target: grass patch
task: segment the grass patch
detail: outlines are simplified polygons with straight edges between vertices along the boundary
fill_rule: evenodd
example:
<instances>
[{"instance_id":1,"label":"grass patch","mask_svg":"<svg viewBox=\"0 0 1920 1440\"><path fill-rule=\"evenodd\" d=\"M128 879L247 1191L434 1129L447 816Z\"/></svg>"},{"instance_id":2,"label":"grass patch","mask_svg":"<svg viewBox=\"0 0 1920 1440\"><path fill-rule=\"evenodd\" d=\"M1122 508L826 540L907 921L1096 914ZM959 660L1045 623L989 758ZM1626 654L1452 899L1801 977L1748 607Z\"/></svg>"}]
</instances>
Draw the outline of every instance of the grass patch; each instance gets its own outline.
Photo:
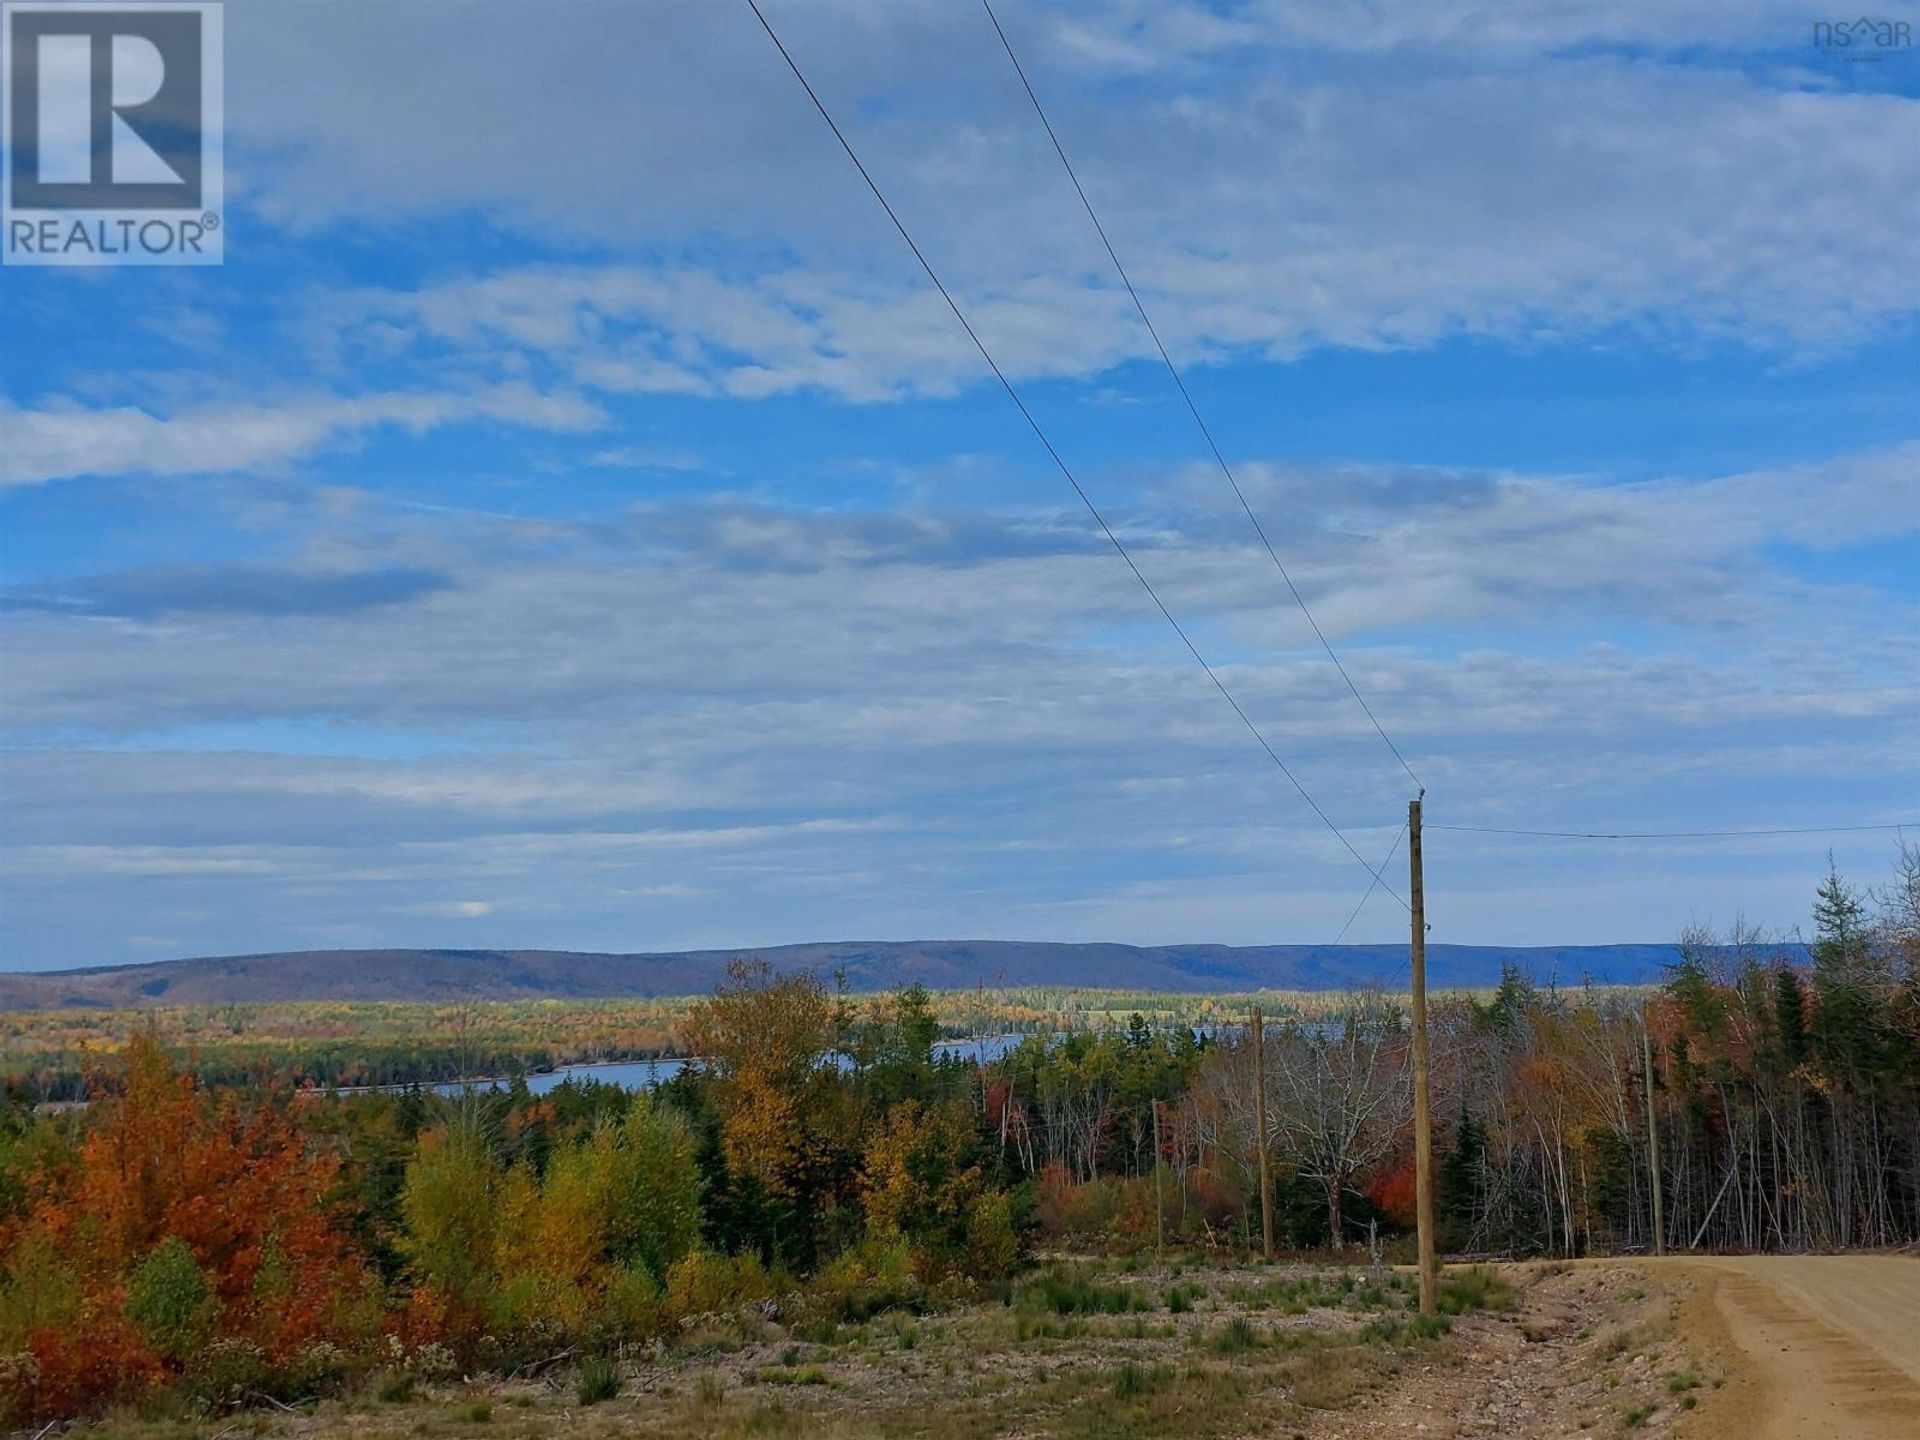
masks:
<instances>
[{"instance_id":1,"label":"grass patch","mask_svg":"<svg viewBox=\"0 0 1920 1440\"><path fill-rule=\"evenodd\" d=\"M1089 1332L1086 1322L1078 1317L1055 1318L1047 1316L1038 1317L1022 1314L1015 1318L1013 1329L1014 1339L1023 1344L1033 1340L1072 1340L1082 1338Z\"/></svg>"},{"instance_id":2,"label":"grass patch","mask_svg":"<svg viewBox=\"0 0 1920 1440\"><path fill-rule=\"evenodd\" d=\"M819 1365L801 1367L775 1366L762 1367L757 1373L757 1378L762 1384L793 1386L824 1386L830 1383L826 1373Z\"/></svg>"},{"instance_id":3,"label":"grass patch","mask_svg":"<svg viewBox=\"0 0 1920 1440\"><path fill-rule=\"evenodd\" d=\"M1442 1275L1438 1289L1438 1307L1443 1314L1458 1315L1477 1310L1505 1311L1511 1309L1513 1302L1513 1287L1497 1270L1487 1266L1474 1266L1463 1269L1451 1270Z\"/></svg>"},{"instance_id":4,"label":"grass patch","mask_svg":"<svg viewBox=\"0 0 1920 1440\"><path fill-rule=\"evenodd\" d=\"M1295 1403L1307 1409L1324 1410L1345 1408L1377 1387L1397 1370L1393 1360L1377 1351L1354 1345L1318 1345L1303 1348L1283 1361L1280 1371Z\"/></svg>"},{"instance_id":5,"label":"grass patch","mask_svg":"<svg viewBox=\"0 0 1920 1440\"><path fill-rule=\"evenodd\" d=\"M1096 1284L1085 1272L1056 1268L1044 1272L1024 1288L1020 1297L1029 1306L1061 1316L1125 1314L1149 1308L1149 1302L1137 1287L1107 1286Z\"/></svg>"},{"instance_id":6,"label":"grass patch","mask_svg":"<svg viewBox=\"0 0 1920 1440\"><path fill-rule=\"evenodd\" d=\"M749 1435L778 1435L791 1433L794 1427L794 1418L779 1402L760 1404L746 1416L742 1423L742 1433Z\"/></svg>"},{"instance_id":7,"label":"grass patch","mask_svg":"<svg viewBox=\"0 0 1920 1440\"><path fill-rule=\"evenodd\" d=\"M377 1375L373 1381L372 1392L376 1401L383 1404L397 1405L409 1402L415 1394L415 1379L411 1374L401 1371L387 1371Z\"/></svg>"},{"instance_id":8,"label":"grass patch","mask_svg":"<svg viewBox=\"0 0 1920 1440\"><path fill-rule=\"evenodd\" d=\"M1263 1401L1274 1393L1233 1367L1200 1364L1179 1369L1170 1365L1141 1366L1136 1363L1093 1376L1064 1374L1038 1394L1028 1387L1010 1408L1000 1405L988 1413L954 1416L955 1428L936 1432L913 1427L884 1433L939 1435L939 1440L969 1440L984 1433L1047 1434L1059 1440L1136 1440L1172 1436L1198 1440L1265 1429Z\"/></svg>"},{"instance_id":9,"label":"grass patch","mask_svg":"<svg viewBox=\"0 0 1920 1440\"><path fill-rule=\"evenodd\" d=\"M611 1400L617 1396L621 1387L621 1379L617 1365L608 1356L590 1355L581 1361L576 1386L576 1396L581 1406L589 1406Z\"/></svg>"},{"instance_id":10,"label":"grass patch","mask_svg":"<svg viewBox=\"0 0 1920 1440\"><path fill-rule=\"evenodd\" d=\"M1241 1354L1259 1347L1261 1340L1260 1334L1253 1324L1243 1316L1234 1316L1213 1338L1211 1344L1216 1352L1225 1355Z\"/></svg>"},{"instance_id":11,"label":"grass patch","mask_svg":"<svg viewBox=\"0 0 1920 1440\"><path fill-rule=\"evenodd\" d=\"M1427 1316L1417 1314L1403 1317L1381 1317L1370 1322L1360 1331L1361 1341L1393 1346L1436 1340L1451 1332L1451 1319L1445 1315Z\"/></svg>"},{"instance_id":12,"label":"grass patch","mask_svg":"<svg viewBox=\"0 0 1920 1440\"><path fill-rule=\"evenodd\" d=\"M1112 1387L1115 1398L1121 1400L1136 1399L1158 1391L1173 1380L1174 1372L1171 1366L1164 1365L1145 1367L1129 1360L1116 1372Z\"/></svg>"}]
</instances>

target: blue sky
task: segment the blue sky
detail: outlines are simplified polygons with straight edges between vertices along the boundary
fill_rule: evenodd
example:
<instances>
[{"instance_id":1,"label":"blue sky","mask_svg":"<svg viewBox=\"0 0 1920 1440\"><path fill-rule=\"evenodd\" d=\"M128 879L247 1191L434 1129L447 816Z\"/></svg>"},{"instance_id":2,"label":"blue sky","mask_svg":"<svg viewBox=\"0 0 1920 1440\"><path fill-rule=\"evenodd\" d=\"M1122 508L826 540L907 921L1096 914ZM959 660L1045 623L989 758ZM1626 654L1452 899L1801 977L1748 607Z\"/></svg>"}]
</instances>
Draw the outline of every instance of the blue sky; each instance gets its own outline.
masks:
<instances>
[{"instance_id":1,"label":"blue sky","mask_svg":"<svg viewBox=\"0 0 1920 1440\"><path fill-rule=\"evenodd\" d=\"M422 945L653 949L854 937L1330 941L1368 879L1267 762L1095 532L867 195L742 3L520 6L235 1L228 7L228 263L216 270L0 270L0 968L35 968L266 949ZM1356 680L1427 784L1430 823L1647 830L1883 823L1920 817L1920 54L1855 64L1817 51L1805 11L1773 1L1537 5L1493 18L1458 0L1336 4L1006 0L1000 14L1249 499ZM969 3L770 0L766 10L1080 477L1276 748L1365 854L1386 853L1409 786L1320 652L1203 450L979 11ZM1886 834L1580 846L1437 831L1427 845L1435 939L1523 944L1667 939L1689 921L1800 924L1826 856L1872 880L1892 853ZM1405 915L1377 893L1348 938L1393 939Z\"/></svg>"}]
</instances>

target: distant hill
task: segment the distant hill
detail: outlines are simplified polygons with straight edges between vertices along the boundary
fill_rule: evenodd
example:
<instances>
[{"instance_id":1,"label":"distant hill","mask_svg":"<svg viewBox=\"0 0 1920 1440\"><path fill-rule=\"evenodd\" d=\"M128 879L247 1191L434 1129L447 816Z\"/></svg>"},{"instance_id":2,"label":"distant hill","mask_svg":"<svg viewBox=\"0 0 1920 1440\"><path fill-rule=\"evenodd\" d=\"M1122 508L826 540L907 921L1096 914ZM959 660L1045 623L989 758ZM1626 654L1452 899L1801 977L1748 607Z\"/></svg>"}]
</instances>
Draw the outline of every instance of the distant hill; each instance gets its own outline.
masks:
<instances>
[{"instance_id":1,"label":"distant hill","mask_svg":"<svg viewBox=\"0 0 1920 1440\"><path fill-rule=\"evenodd\" d=\"M1403 985L1407 960L1405 945L1148 946L990 941L816 942L754 949L627 954L525 950L366 950L308 951L191 959L49 972L0 973L0 1011L303 1001L486 1001L676 996L708 992L735 956L751 953L783 970L842 971L853 989L868 992L919 982L937 990L1003 985L1197 992L1278 989L1337 989L1375 982L1391 988ZM1657 979L1677 955L1667 944L1513 947L1438 944L1429 949L1430 983L1442 988L1497 984L1503 965L1512 964L1539 981L1633 983Z\"/></svg>"}]
</instances>

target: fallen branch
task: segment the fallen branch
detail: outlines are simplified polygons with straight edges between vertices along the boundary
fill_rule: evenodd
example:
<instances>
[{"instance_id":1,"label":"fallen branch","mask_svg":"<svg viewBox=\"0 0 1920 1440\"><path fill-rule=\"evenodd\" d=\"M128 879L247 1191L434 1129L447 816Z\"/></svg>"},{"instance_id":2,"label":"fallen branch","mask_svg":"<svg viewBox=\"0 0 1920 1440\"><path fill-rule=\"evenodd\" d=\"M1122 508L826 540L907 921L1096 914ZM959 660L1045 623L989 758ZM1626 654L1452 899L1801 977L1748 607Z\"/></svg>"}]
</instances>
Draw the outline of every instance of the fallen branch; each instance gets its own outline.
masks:
<instances>
[{"instance_id":1,"label":"fallen branch","mask_svg":"<svg viewBox=\"0 0 1920 1440\"><path fill-rule=\"evenodd\" d=\"M1689 1248L1691 1250L1697 1249L1720 1203L1737 1172L1737 1167L1730 1167L1719 1191L1716 1195Z\"/></svg>"},{"instance_id":2,"label":"fallen branch","mask_svg":"<svg viewBox=\"0 0 1920 1440\"><path fill-rule=\"evenodd\" d=\"M258 1390L248 1392L252 1397L274 1406L284 1412L294 1414L300 1413L299 1407L317 1402L317 1396L304 1397L291 1403L282 1402L276 1398Z\"/></svg>"},{"instance_id":3,"label":"fallen branch","mask_svg":"<svg viewBox=\"0 0 1920 1440\"><path fill-rule=\"evenodd\" d=\"M551 1367L578 1354L578 1346L570 1346L556 1354L535 1362L525 1368L525 1373L530 1377L536 1377Z\"/></svg>"}]
</instances>

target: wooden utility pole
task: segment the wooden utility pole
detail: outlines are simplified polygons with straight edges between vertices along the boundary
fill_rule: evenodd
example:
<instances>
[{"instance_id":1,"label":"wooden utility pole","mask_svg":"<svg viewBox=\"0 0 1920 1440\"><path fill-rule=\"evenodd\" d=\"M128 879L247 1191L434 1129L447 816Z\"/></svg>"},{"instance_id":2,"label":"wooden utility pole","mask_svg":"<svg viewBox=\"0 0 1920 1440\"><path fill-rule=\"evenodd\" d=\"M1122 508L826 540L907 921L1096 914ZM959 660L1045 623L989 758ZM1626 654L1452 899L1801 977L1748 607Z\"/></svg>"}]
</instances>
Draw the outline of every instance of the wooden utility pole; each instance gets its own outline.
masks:
<instances>
[{"instance_id":1,"label":"wooden utility pole","mask_svg":"<svg viewBox=\"0 0 1920 1440\"><path fill-rule=\"evenodd\" d=\"M1408 824L1410 865L1411 941L1411 981L1414 1125L1415 1137L1417 1251L1419 1276L1419 1307L1421 1315L1436 1315L1438 1270L1434 1236L1429 1044L1426 999L1426 938L1421 827L1421 799L1410 800Z\"/></svg>"},{"instance_id":2,"label":"wooden utility pole","mask_svg":"<svg viewBox=\"0 0 1920 1440\"><path fill-rule=\"evenodd\" d=\"M1665 1254L1662 1189L1653 1086L1653 1074L1650 1037L1646 1014L1643 1007L1642 1022L1643 1076L1648 1136L1653 1218L1653 1250L1657 1257Z\"/></svg>"},{"instance_id":3,"label":"wooden utility pole","mask_svg":"<svg viewBox=\"0 0 1920 1440\"><path fill-rule=\"evenodd\" d=\"M1254 1005L1251 1014L1252 1056L1255 1074L1255 1127L1262 1224L1263 1255L1270 1262L1274 1257L1274 1235L1272 1209L1272 1190L1269 1162L1267 1131L1266 1085L1264 1061L1264 1026L1260 1006Z\"/></svg>"},{"instance_id":4,"label":"wooden utility pole","mask_svg":"<svg viewBox=\"0 0 1920 1440\"><path fill-rule=\"evenodd\" d=\"M1164 1203L1162 1157L1160 1131L1160 1102L1156 1097L1152 1102L1152 1115L1156 1208L1156 1254L1164 1250Z\"/></svg>"}]
</instances>

